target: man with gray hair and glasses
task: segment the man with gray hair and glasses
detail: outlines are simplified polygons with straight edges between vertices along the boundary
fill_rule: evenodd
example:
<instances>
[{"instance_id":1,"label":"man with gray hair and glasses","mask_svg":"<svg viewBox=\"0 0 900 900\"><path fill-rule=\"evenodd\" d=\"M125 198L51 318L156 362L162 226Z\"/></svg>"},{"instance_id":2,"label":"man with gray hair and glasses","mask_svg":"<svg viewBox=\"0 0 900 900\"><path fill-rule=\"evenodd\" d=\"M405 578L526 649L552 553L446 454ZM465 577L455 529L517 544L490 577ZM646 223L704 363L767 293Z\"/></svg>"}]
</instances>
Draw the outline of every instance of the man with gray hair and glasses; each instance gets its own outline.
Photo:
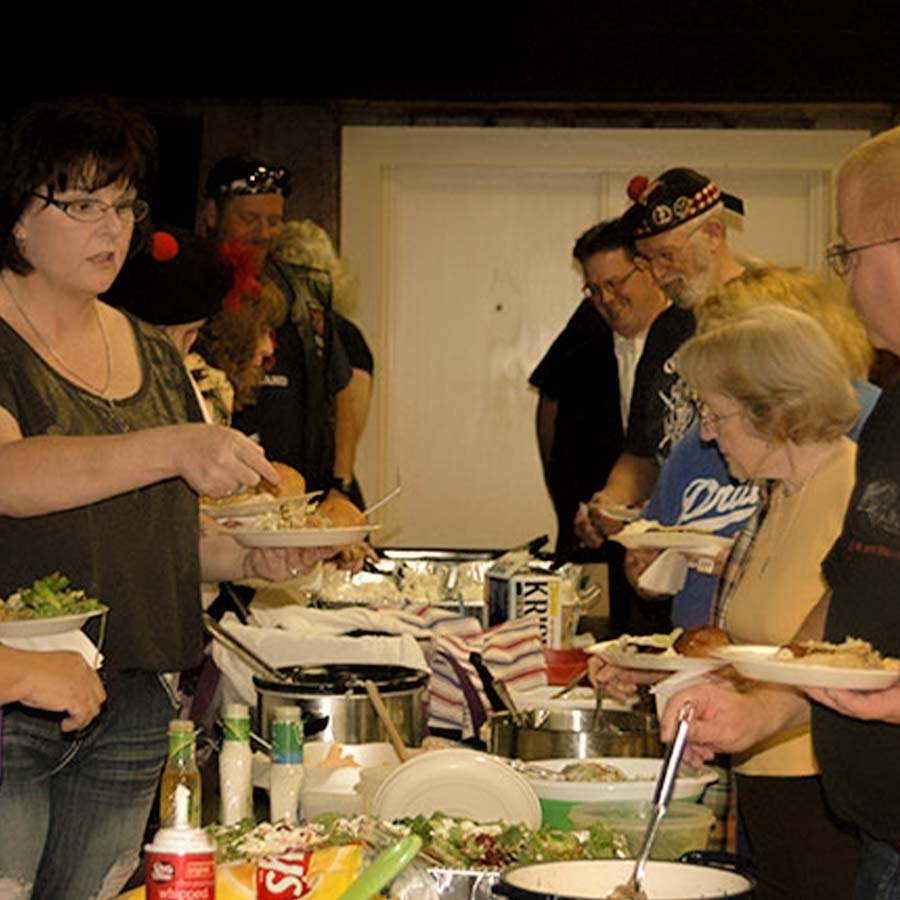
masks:
<instances>
[{"instance_id":1,"label":"man with gray hair and glasses","mask_svg":"<svg viewBox=\"0 0 900 900\"><path fill-rule=\"evenodd\" d=\"M691 325L684 331L683 340L693 333L691 309L708 292L742 273L745 267L734 257L727 243L725 210L743 214L742 200L721 190L711 179L689 168L672 168L651 181L644 176L637 176L630 181L627 192L633 203L623 216L623 227L636 244L635 264L643 271L651 272L664 293L683 310ZM694 400L678 377L671 356L654 369L645 368L636 378L635 397L623 452L604 487L576 517L576 532L587 546L598 546L606 535L618 531L623 523L604 514L609 507L642 505L651 494L664 461L694 420Z\"/></svg>"}]
</instances>

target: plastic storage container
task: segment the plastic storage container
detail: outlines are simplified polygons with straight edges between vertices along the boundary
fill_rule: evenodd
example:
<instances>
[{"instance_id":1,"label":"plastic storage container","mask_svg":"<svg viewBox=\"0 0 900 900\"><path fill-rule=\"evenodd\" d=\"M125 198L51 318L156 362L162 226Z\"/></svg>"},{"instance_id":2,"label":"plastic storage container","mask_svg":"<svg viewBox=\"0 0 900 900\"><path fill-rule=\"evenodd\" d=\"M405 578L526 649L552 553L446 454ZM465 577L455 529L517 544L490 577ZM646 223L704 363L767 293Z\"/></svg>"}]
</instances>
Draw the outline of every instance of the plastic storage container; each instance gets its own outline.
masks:
<instances>
[{"instance_id":1,"label":"plastic storage container","mask_svg":"<svg viewBox=\"0 0 900 900\"><path fill-rule=\"evenodd\" d=\"M706 850L714 820L714 813L703 804L687 802L672 802L662 820L650 854L650 859L665 860L676 860L689 850ZM583 828L600 821L625 839L630 857L636 856L643 838L652 804L647 801L629 802L600 802L576 805L570 810L569 818L573 828Z\"/></svg>"},{"instance_id":2,"label":"plastic storage container","mask_svg":"<svg viewBox=\"0 0 900 900\"><path fill-rule=\"evenodd\" d=\"M547 669L548 683L555 686L565 685L580 672L586 673L589 656L582 648L560 649L544 648L544 656Z\"/></svg>"}]
</instances>

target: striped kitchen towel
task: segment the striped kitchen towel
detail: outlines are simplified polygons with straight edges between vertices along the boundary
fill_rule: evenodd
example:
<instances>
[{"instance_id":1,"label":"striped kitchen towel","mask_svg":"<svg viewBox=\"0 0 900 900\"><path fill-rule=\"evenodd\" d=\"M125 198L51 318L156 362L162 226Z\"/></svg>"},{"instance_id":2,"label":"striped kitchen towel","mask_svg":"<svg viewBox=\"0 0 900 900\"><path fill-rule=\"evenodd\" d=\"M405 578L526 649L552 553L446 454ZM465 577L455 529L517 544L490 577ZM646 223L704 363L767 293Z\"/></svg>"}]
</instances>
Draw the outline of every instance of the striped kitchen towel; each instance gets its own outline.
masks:
<instances>
[{"instance_id":1,"label":"striped kitchen towel","mask_svg":"<svg viewBox=\"0 0 900 900\"><path fill-rule=\"evenodd\" d=\"M477 735L491 708L480 677L469 659L473 652L479 653L493 677L503 679L514 690L527 690L547 685L547 674L537 615L507 621L486 631L461 633L450 631L443 633L435 632L431 662L432 672L429 700L429 728L460 730L463 740Z\"/></svg>"}]
</instances>

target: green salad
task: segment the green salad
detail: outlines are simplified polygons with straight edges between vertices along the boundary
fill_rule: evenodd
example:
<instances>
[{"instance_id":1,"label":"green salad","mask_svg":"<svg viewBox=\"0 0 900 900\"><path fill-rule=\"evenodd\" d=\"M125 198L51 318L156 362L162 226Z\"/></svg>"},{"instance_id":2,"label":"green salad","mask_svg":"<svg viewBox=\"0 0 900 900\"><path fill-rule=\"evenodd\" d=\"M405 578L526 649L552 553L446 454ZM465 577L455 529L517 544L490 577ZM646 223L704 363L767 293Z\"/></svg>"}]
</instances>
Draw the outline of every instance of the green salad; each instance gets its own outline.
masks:
<instances>
[{"instance_id":1,"label":"green salad","mask_svg":"<svg viewBox=\"0 0 900 900\"><path fill-rule=\"evenodd\" d=\"M35 581L30 588L20 588L9 596L5 601L0 598L0 621L13 621L27 619L55 617L107 610L108 608L98 600L87 596L85 591L70 588L68 578L57 572Z\"/></svg>"},{"instance_id":2,"label":"green salad","mask_svg":"<svg viewBox=\"0 0 900 900\"><path fill-rule=\"evenodd\" d=\"M624 858L627 844L601 822L576 831L566 831L546 826L537 829L498 822L479 823L438 813L428 816L420 815L391 823L365 816L347 817L336 815L322 815L315 822L324 827L330 843L342 843L365 838L369 827L377 822L383 834L393 835L395 839L409 833L417 834L423 840L423 853L443 867L454 869L498 869L516 863L586 859Z\"/></svg>"}]
</instances>

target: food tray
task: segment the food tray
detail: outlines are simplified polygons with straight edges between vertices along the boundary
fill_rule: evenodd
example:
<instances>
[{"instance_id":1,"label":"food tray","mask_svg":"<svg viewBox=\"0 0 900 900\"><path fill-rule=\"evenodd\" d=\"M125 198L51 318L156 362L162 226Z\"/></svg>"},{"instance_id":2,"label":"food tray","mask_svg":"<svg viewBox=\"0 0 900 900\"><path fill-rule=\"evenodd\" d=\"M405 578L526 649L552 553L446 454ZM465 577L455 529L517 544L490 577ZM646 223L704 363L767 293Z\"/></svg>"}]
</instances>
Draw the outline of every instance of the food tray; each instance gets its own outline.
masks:
<instances>
[{"instance_id":1,"label":"food tray","mask_svg":"<svg viewBox=\"0 0 900 900\"><path fill-rule=\"evenodd\" d=\"M411 605L428 604L460 611L464 614L481 619L484 603L484 584L486 573L492 562L492 555L483 555L477 558L445 555L448 551L432 551L442 554L436 558L414 557L411 551L387 551L388 555L375 564L375 571L368 570L353 574L328 567L324 573L322 585L314 596L314 603L321 608L340 608L350 606L393 606L401 608Z\"/></svg>"}]
</instances>

